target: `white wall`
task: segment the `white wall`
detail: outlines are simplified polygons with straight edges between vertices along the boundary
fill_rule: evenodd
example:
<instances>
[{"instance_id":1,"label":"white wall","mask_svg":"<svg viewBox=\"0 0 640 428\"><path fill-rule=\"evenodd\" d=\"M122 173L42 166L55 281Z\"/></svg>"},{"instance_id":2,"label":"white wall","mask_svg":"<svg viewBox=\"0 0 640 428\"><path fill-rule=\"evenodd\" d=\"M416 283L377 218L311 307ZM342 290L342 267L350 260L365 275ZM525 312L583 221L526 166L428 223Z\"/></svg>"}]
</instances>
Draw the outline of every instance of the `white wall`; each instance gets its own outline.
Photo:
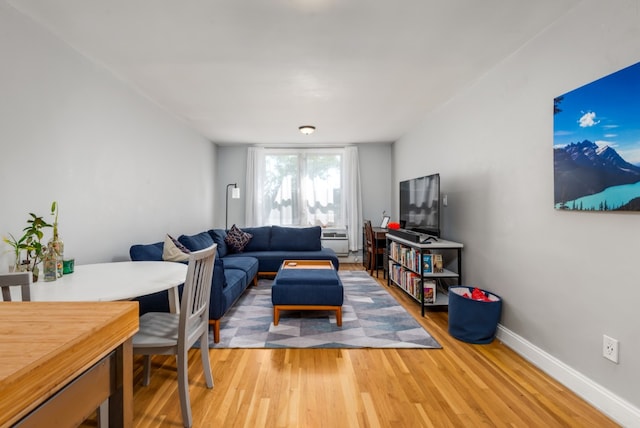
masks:
<instances>
[{"instance_id":1,"label":"white wall","mask_svg":"<svg viewBox=\"0 0 640 428\"><path fill-rule=\"evenodd\" d=\"M235 224L239 227L250 226L245 224L245 212L247 151L248 146L244 145L232 146L217 146L217 155L216 174L218 186L216 190L215 228L225 228L225 209L227 184L236 183L240 189L240 199L233 199L229 189L228 208L228 228Z\"/></svg>"},{"instance_id":2,"label":"white wall","mask_svg":"<svg viewBox=\"0 0 640 428\"><path fill-rule=\"evenodd\" d=\"M640 60L640 7L638 1L614 0L606 2L586 0L513 55L426 118L419 129L394 144L395 190L398 181L432 171L442 173L442 191L448 195L449 205L443 212L444 236L465 243L463 270L467 283L492 290L504 299L502 325L534 346L635 406L640 406L638 387L640 383L640 323L637 316L640 299L636 265L640 247L636 234L640 227L640 214L560 212L553 209L553 98ZM603 333L620 340L620 365L613 364L601 357Z\"/></svg>"},{"instance_id":3,"label":"white wall","mask_svg":"<svg viewBox=\"0 0 640 428\"><path fill-rule=\"evenodd\" d=\"M51 201L58 200L60 208L59 224L66 255L74 256L78 264L127 259L130 244L163 240L164 233L195 233L210 227L213 217L213 202L215 153L213 144L193 132L100 67L83 57L27 18L0 2L0 172L0 235L13 234L19 237L31 211L48 218ZM0 271L6 271L11 258L4 243L0 243Z\"/></svg>"}]
</instances>

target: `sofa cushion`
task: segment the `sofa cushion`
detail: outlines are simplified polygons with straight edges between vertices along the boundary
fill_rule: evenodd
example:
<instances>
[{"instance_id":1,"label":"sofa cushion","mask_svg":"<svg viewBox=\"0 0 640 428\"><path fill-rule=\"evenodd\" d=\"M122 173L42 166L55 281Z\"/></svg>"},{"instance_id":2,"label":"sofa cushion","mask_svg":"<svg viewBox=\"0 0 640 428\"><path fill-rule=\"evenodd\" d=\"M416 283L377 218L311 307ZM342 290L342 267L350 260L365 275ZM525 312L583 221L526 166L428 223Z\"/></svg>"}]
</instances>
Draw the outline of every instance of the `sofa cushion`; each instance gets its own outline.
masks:
<instances>
[{"instance_id":1,"label":"sofa cushion","mask_svg":"<svg viewBox=\"0 0 640 428\"><path fill-rule=\"evenodd\" d=\"M225 237L225 241L232 252L241 253L252 238L252 235L243 231L234 224Z\"/></svg>"},{"instance_id":2,"label":"sofa cushion","mask_svg":"<svg viewBox=\"0 0 640 428\"><path fill-rule=\"evenodd\" d=\"M332 285L337 286L341 285L339 278L336 271L332 269L282 269L276 277L273 286L280 285L300 285L302 284L306 286L311 285Z\"/></svg>"},{"instance_id":3,"label":"sofa cushion","mask_svg":"<svg viewBox=\"0 0 640 428\"><path fill-rule=\"evenodd\" d=\"M140 244L132 245L129 251L130 257L132 261L163 261L163 252L164 242L159 242L151 244Z\"/></svg>"},{"instance_id":4,"label":"sofa cushion","mask_svg":"<svg viewBox=\"0 0 640 428\"><path fill-rule=\"evenodd\" d=\"M181 235L178 239L178 241L191 251L198 251L209 247L214 244L213 238L211 236L208 232L202 232L195 235Z\"/></svg>"},{"instance_id":5,"label":"sofa cushion","mask_svg":"<svg viewBox=\"0 0 640 428\"><path fill-rule=\"evenodd\" d=\"M243 228L243 231L252 235L252 237L248 243L245 247L243 251L245 252L256 251L265 251L269 250L271 235L271 226L263 226L259 227Z\"/></svg>"},{"instance_id":6,"label":"sofa cushion","mask_svg":"<svg viewBox=\"0 0 640 428\"><path fill-rule=\"evenodd\" d=\"M168 261L174 261L178 262L188 260L190 252L187 248L174 238L167 234L163 246L163 252L162 256L163 260Z\"/></svg>"},{"instance_id":7,"label":"sofa cushion","mask_svg":"<svg viewBox=\"0 0 640 428\"><path fill-rule=\"evenodd\" d=\"M227 232L223 229L212 229L208 231L208 232L216 244L218 245L217 250L217 257L225 257L229 252L227 245L225 241L226 236Z\"/></svg>"},{"instance_id":8,"label":"sofa cushion","mask_svg":"<svg viewBox=\"0 0 640 428\"><path fill-rule=\"evenodd\" d=\"M239 253L237 254L232 254L224 258L224 263L225 269L236 269L245 272L246 278L247 283L251 283L258 272L259 266L258 260L253 257L248 257L243 254L245 253Z\"/></svg>"},{"instance_id":9,"label":"sofa cushion","mask_svg":"<svg viewBox=\"0 0 640 428\"><path fill-rule=\"evenodd\" d=\"M307 227L303 228L287 227L276 226L272 226L271 235L270 250L285 251L317 251L321 250L321 230L320 226Z\"/></svg>"},{"instance_id":10,"label":"sofa cushion","mask_svg":"<svg viewBox=\"0 0 640 428\"><path fill-rule=\"evenodd\" d=\"M290 259L297 260L330 260L333 264L335 269L339 270L339 259L333 250L329 248L323 248L319 251L272 251L246 252L238 254L229 254L225 259L225 263L232 258L240 258L248 256L257 258L259 264L258 272L277 272L281 266L284 260Z\"/></svg>"}]
</instances>

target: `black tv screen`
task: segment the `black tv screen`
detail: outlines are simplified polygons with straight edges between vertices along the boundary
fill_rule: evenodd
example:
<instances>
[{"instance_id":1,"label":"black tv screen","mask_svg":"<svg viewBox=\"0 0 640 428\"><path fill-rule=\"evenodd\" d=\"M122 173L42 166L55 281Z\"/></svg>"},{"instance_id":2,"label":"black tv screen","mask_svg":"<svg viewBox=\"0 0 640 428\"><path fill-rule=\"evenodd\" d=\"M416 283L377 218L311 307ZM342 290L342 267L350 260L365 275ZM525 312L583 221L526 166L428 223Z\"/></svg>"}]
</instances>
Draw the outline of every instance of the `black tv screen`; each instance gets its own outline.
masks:
<instances>
[{"instance_id":1,"label":"black tv screen","mask_svg":"<svg viewBox=\"0 0 640 428\"><path fill-rule=\"evenodd\" d=\"M440 177L438 173L426 176L412 179L400 182L400 224L402 228L435 236L440 236Z\"/></svg>"}]
</instances>

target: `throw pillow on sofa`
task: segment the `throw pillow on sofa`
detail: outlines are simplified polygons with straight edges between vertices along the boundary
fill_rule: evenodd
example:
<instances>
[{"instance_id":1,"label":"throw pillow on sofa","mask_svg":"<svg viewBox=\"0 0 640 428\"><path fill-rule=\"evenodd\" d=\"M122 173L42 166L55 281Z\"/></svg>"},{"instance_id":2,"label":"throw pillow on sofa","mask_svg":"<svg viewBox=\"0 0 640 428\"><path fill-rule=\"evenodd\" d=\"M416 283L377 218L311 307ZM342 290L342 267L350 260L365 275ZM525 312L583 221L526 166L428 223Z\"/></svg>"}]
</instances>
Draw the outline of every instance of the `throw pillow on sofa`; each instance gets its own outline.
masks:
<instances>
[{"instance_id":1,"label":"throw pillow on sofa","mask_svg":"<svg viewBox=\"0 0 640 428\"><path fill-rule=\"evenodd\" d=\"M240 229L234 224L227 234L225 239L226 244L234 251L232 252L241 253L249 242L253 236L250 234L245 232Z\"/></svg>"},{"instance_id":2,"label":"throw pillow on sofa","mask_svg":"<svg viewBox=\"0 0 640 428\"><path fill-rule=\"evenodd\" d=\"M165 261L170 261L179 262L188 260L190 252L187 248L174 238L167 234L164 241L162 259Z\"/></svg>"}]
</instances>

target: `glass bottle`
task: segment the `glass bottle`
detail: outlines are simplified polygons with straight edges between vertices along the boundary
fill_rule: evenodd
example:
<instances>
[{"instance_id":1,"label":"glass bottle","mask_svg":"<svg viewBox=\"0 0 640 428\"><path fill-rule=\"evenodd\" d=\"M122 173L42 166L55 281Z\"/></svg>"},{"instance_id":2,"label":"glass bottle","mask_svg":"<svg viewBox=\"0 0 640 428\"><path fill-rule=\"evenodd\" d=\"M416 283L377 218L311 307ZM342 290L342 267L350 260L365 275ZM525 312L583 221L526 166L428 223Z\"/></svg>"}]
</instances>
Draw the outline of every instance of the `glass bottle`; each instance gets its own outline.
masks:
<instances>
[{"instance_id":1,"label":"glass bottle","mask_svg":"<svg viewBox=\"0 0 640 428\"><path fill-rule=\"evenodd\" d=\"M62 277L64 272L63 265L64 243L60 238L58 232L58 205L57 201L54 201L51 207L51 214L54 215L55 213L55 218L53 224L53 237L49 243L52 244L54 250L57 257L56 263L57 273L58 278Z\"/></svg>"},{"instance_id":2,"label":"glass bottle","mask_svg":"<svg viewBox=\"0 0 640 428\"><path fill-rule=\"evenodd\" d=\"M58 232L57 221L53 226L53 236L49 243L53 248L54 252L56 256L56 261L57 277L59 278L63 276L63 264L64 246L64 242L60 238Z\"/></svg>"},{"instance_id":3,"label":"glass bottle","mask_svg":"<svg viewBox=\"0 0 640 428\"><path fill-rule=\"evenodd\" d=\"M43 257L43 269L44 281L55 281L57 278L57 263L58 257L55 249L52 242L49 242L45 253Z\"/></svg>"}]
</instances>

